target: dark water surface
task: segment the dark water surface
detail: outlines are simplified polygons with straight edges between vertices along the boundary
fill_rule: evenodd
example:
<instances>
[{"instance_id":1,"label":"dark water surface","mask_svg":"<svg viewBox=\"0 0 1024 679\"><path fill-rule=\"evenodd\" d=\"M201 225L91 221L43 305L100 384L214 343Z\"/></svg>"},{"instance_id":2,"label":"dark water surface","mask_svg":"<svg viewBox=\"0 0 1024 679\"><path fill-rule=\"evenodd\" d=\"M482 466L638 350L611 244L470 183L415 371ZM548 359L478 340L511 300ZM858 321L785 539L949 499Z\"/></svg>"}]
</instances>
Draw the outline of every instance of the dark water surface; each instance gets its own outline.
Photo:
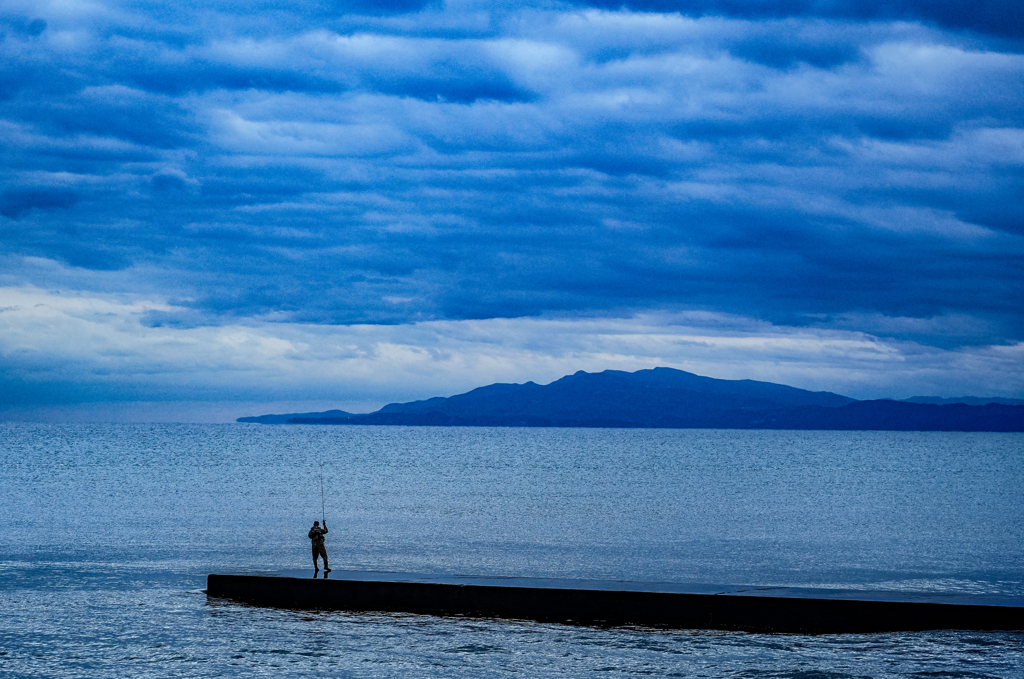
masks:
<instances>
[{"instance_id":1,"label":"dark water surface","mask_svg":"<svg viewBox=\"0 0 1024 679\"><path fill-rule=\"evenodd\" d=\"M13 677L214 676L545 676L829 677L1024 677L1024 634L952 632L873 635L802 636L584 628L506 621L274 611L208 601L203 591L207 572L301 569L310 561L306 530L320 515L320 464L327 492L328 545L333 568L694 583L717 583L1024 596L1024 434L473 428L331 427L236 425L8 425L0 427L0 675Z\"/></svg>"}]
</instances>

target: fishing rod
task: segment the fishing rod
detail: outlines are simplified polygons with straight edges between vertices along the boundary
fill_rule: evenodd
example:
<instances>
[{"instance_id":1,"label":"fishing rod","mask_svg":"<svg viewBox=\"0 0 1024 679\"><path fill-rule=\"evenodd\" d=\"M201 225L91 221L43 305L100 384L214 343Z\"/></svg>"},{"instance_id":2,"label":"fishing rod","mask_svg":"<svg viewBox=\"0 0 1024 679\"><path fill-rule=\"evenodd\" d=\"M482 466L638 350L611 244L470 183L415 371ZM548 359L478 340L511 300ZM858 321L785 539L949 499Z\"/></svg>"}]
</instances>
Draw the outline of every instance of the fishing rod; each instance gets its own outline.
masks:
<instances>
[{"instance_id":1,"label":"fishing rod","mask_svg":"<svg viewBox=\"0 0 1024 679\"><path fill-rule=\"evenodd\" d=\"M324 488L323 481L323 470L322 453L318 449L318 464L320 472L321 497L322 503L322 517L323 525L326 526L325 513Z\"/></svg>"}]
</instances>

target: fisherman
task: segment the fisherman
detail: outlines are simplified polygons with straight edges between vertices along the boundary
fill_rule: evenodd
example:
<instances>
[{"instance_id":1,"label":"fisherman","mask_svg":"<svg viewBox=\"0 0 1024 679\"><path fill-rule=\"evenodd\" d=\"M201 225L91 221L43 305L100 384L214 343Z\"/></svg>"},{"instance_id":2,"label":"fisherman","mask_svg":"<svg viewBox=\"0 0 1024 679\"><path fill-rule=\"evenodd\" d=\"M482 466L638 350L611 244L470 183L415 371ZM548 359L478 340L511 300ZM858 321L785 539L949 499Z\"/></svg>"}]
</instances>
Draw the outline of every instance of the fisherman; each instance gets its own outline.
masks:
<instances>
[{"instance_id":1,"label":"fisherman","mask_svg":"<svg viewBox=\"0 0 1024 679\"><path fill-rule=\"evenodd\" d=\"M319 521L315 521L307 536L312 540L312 554L315 570L315 574L319 572L318 556L323 556L324 570L325 574L331 572L328 563L328 558L325 546L324 537L328 530L325 520L322 529Z\"/></svg>"}]
</instances>

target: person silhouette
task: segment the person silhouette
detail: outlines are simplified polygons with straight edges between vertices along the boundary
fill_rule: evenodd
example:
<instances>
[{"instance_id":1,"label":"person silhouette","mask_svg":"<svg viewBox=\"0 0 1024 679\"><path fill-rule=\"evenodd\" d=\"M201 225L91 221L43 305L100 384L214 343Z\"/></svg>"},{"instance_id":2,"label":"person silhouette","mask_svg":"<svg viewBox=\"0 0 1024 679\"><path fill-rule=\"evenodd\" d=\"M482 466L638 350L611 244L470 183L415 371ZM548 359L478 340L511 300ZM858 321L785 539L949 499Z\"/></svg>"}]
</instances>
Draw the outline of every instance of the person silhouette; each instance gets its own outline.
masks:
<instances>
[{"instance_id":1,"label":"person silhouette","mask_svg":"<svg viewBox=\"0 0 1024 679\"><path fill-rule=\"evenodd\" d=\"M319 521L315 521L308 534L312 542L312 555L315 571L314 575L319 572L318 556L322 556L324 568L325 578L327 573L331 572L328 562L328 556L325 547L325 535L328 531L325 520L322 529Z\"/></svg>"}]
</instances>

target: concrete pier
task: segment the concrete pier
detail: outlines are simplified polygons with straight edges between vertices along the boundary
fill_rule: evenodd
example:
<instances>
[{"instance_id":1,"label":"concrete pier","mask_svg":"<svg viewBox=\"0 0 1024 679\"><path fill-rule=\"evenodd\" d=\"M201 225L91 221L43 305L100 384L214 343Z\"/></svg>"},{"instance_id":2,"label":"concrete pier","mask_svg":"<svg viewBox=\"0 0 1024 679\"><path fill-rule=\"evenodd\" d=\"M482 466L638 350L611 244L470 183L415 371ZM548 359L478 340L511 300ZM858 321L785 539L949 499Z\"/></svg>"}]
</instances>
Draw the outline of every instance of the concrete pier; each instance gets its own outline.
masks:
<instances>
[{"instance_id":1,"label":"concrete pier","mask_svg":"<svg viewBox=\"0 0 1024 679\"><path fill-rule=\"evenodd\" d=\"M392 612L505 618L604 626L636 625L681 629L703 629L798 633L863 633L944 629L979 630L1024 630L1024 601L1014 598L857 591L833 591L784 588L727 588L649 583L598 582L520 578L489 578L420 576L412 574L335 572L327 579L261 575L209 574L207 596L278 608Z\"/></svg>"}]
</instances>

